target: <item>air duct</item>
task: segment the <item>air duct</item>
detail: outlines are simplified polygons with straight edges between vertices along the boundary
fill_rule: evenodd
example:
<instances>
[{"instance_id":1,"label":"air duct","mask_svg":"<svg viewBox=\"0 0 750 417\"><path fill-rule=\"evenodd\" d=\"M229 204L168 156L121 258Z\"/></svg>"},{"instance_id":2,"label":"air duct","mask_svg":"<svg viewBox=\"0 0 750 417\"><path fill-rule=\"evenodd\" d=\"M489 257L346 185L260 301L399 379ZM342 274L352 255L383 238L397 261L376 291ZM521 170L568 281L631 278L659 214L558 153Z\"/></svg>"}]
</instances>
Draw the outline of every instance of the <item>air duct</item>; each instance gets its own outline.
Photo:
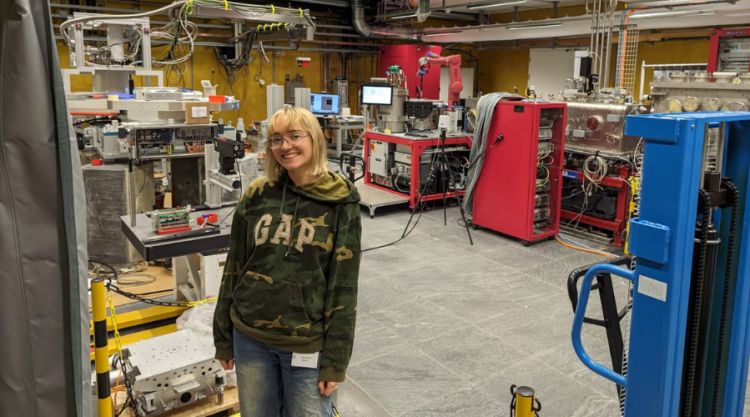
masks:
<instances>
[{"instance_id":1,"label":"air duct","mask_svg":"<svg viewBox=\"0 0 750 417\"><path fill-rule=\"evenodd\" d=\"M352 19L353 25L357 32L366 37L379 37L403 39L409 39L407 40L417 39L416 33L409 29L403 28L397 28L389 26L377 27L373 27L368 24L365 19L365 2L362 0L352 0Z\"/></svg>"}]
</instances>

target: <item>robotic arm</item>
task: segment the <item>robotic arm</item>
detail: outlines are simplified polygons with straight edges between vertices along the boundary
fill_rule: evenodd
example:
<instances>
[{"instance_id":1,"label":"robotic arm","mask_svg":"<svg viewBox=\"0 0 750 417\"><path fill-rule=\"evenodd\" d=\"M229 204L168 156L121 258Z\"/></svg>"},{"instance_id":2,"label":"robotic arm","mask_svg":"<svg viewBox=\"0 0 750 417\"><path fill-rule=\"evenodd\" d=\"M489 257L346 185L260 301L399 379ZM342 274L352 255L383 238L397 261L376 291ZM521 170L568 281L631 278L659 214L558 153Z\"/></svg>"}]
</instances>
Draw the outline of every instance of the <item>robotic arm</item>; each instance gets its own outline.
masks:
<instances>
[{"instance_id":1,"label":"robotic arm","mask_svg":"<svg viewBox=\"0 0 750 417\"><path fill-rule=\"evenodd\" d=\"M459 101L460 92L462 91L463 87L461 69L461 55L452 55L444 57L438 55L430 51L428 51L426 55L419 59L420 68L418 74L421 78L427 73L429 64L434 63L449 67L449 73L450 79L448 97L448 102L451 106Z\"/></svg>"}]
</instances>

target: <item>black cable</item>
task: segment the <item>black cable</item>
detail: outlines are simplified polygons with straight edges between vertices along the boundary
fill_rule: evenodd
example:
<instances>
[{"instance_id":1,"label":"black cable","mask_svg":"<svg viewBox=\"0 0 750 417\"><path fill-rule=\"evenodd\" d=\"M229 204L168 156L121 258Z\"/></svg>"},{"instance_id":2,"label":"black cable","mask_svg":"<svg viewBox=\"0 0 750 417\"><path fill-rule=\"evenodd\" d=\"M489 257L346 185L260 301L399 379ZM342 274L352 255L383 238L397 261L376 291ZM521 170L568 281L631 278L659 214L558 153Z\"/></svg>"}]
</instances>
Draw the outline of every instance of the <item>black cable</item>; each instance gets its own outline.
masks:
<instances>
[{"instance_id":1,"label":"black cable","mask_svg":"<svg viewBox=\"0 0 750 417\"><path fill-rule=\"evenodd\" d=\"M363 253L391 246L403 240L411 234L419 222L424 211L421 207L423 203L422 200L423 196L427 189L427 186L432 182L434 174L434 167L437 152L433 152L430 164L430 174L427 180L423 183L421 183L418 192L416 201L412 209L411 214L402 233L401 237L389 243L369 248L364 249L360 252ZM418 207L420 208L420 213L410 230L409 227Z\"/></svg>"},{"instance_id":2,"label":"black cable","mask_svg":"<svg viewBox=\"0 0 750 417\"><path fill-rule=\"evenodd\" d=\"M692 280L693 289L692 300L693 315L689 319L686 336L685 365L684 373L682 411L680 415L684 417L693 417L695 411L700 414L700 410L693 410L693 399L696 393L696 384L701 382L696 381L696 374L699 364L699 334L701 327L701 314L704 301L703 284L707 278L706 274L707 244L709 237L709 226L711 222L711 215L712 207L710 203L710 197L707 191L699 189L699 205L703 208L701 221L698 226L702 228L697 250L697 268Z\"/></svg>"},{"instance_id":3,"label":"black cable","mask_svg":"<svg viewBox=\"0 0 750 417\"><path fill-rule=\"evenodd\" d=\"M78 120L72 123L73 126L77 126L86 123L91 124L99 122L110 122L118 118L114 117L104 116L102 117L94 117L94 118Z\"/></svg>"},{"instance_id":4,"label":"black cable","mask_svg":"<svg viewBox=\"0 0 750 417\"><path fill-rule=\"evenodd\" d=\"M502 136L499 136L493 140L492 143L488 143L486 147L474 158L474 162L472 160L467 168L467 172L472 169L475 164L481 160L482 160L482 156L493 146L498 143L502 140Z\"/></svg>"},{"instance_id":5,"label":"black cable","mask_svg":"<svg viewBox=\"0 0 750 417\"><path fill-rule=\"evenodd\" d=\"M729 300L729 294L732 277L734 270L734 250L736 242L736 233L738 218L739 191L735 185L729 179L725 179L724 184L730 193L730 199L731 215L729 225L729 231L726 249L726 263L721 306L720 311L716 359L717 357L717 364L714 371L714 376L712 394L711 417L715 417L719 415L720 411L719 396L721 375L723 371L724 362L722 358L724 353L724 341L726 329L727 315Z\"/></svg>"}]
</instances>

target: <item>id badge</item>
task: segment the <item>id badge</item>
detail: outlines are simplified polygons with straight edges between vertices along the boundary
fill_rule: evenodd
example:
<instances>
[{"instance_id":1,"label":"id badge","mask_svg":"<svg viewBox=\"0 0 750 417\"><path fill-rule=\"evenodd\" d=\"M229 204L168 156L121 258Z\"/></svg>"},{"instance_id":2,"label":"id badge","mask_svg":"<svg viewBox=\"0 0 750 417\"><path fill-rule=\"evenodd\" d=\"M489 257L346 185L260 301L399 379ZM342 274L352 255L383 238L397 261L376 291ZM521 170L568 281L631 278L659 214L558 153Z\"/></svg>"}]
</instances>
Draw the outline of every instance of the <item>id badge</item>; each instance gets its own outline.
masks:
<instances>
[{"instance_id":1,"label":"id badge","mask_svg":"<svg viewBox=\"0 0 750 417\"><path fill-rule=\"evenodd\" d=\"M318 364L319 351L314 353L307 354L299 353L293 353L291 363L292 367L298 367L316 369Z\"/></svg>"}]
</instances>

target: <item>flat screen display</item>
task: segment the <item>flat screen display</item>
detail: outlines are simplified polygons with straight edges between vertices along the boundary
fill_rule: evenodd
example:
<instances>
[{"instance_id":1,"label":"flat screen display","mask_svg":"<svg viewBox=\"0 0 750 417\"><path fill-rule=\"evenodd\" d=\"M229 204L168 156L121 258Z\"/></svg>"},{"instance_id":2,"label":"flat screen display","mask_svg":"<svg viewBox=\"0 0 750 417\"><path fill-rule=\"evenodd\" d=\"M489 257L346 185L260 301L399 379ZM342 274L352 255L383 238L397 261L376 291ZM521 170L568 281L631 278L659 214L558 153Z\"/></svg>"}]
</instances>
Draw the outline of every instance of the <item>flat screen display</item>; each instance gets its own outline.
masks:
<instances>
[{"instance_id":1,"label":"flat screen display","mask_svg":"<svg viewBox=\"0 0 750 417\"><path fill-rule=\"evenodd\" d=\"M335 94L315 93L311 93L311 112L318 115L336 115L340 114L340 99L339 95Z\"/></svg>"},{"instance_id":2,"label":"flat screen display","mask_svg":"<svg viewBox=\"0 0 750 417\"><path fill-rule=\"evenodd\" d=\"M371 105L392 105L392 86L372 85L362 85L362 104Z\"/></svg>"}]
</instances>

